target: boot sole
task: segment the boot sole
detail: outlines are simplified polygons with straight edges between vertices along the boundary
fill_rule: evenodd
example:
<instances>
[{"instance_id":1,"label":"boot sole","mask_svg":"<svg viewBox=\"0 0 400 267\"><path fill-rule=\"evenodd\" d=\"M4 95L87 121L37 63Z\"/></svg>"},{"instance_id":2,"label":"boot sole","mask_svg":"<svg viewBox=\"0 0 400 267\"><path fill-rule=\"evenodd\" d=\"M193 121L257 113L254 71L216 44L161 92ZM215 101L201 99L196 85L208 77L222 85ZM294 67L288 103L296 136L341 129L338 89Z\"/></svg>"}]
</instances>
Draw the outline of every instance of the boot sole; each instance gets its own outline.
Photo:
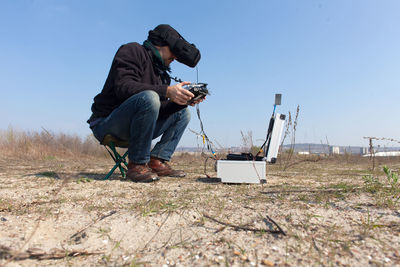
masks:
<instances>
[{"instance_id":1,"label":"boot sole","mask_svg":"<svg viewBox=\"0 0 400 267\"><path fill-rule=\"evenodd\" d=\"M131 179L130 181L137 183L148 183L155 182L161 179L158 177L152 177L154 178L150 178L139 180L135 180Z\"/></svg>"}]
</instances>

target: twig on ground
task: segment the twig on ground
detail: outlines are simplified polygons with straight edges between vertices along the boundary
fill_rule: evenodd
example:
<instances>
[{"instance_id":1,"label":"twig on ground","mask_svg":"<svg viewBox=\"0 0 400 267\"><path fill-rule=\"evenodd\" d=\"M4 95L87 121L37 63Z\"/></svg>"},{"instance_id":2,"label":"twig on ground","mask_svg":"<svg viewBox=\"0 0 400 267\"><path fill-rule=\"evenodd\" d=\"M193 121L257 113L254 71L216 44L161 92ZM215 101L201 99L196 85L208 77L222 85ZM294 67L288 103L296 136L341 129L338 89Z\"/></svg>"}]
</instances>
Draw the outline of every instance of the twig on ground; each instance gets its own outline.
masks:
<instances>
[{"instance_id":1,"label":"twig on ground","mask_svg":"<svg viewBox=\"0 0 400 267\"><path fill-rule=\"evenodd\" d=\"M286 234L280 226L271 218L267 215L266 214L267 219L273 223L279 230L285 237L286 235Z\"/></svg>"},{"instance_id":2,"label":"twig on ground","mask_svg":"<svg viewBox=\"0 0 400 267\"><path fill-rule=\"evenodd\" d=\"M157 249L159 250L166 247L173 247L180 244L181 243L178 243L174 245L168 246L168 244L177 230L174 230L170 235L167 241L159 248ZM200 237L198 233L199 232L194 231L190 228L186 229L192 233L191 237L197 237L195 240L191 241L193 243L203 239L205 237ZM184 212L183 211L180 215L182 216L180 217L182 220L186 220L189 224L191 221L191 220L189 221L187 217L184 216ZM198 215L202 214L197 210L196 211L200 214ZM185 242L187 240L186 238Z\"/></svg>"},{"instance_id":3,"label":"twig on ground","mask_svg":"<svg viewBox=\"0 0 400 267\"><path fill-rule=\"evenodd\" d=\"M225 229L226 229L227 226L222 226L214 232L214 234L222 231Z\"/></svg>"},{"instance_id":4,"label":"twig on ground","mask_svg":"<svg viewBox=\"0 0 400 267\"><path fill-rule=\"evenodd\" d=\"M20 250L14 250L6 246L0 245L0 259L22 260L29 259L47 260L48 259L61 259L67 257L72 257L83 256L103 254L105 252L90 252L79 250L71 250L71 251L60 249L54 248L47 252L41 249L37 248L31 248L22 253Z\"/></svg>"},{"instance_id":5,"label":"twig on ground","mask_svg":"<svg viewBox=\"0 0 400 267\"><path fill-rule=\"evenodd\" d=\"M223 225L226 226L234 228L236 230L241 230L255 232L267 232L275 234L282 234L286 236L286 235L278 225L278 229L280 230L262 229L256 228L252 228L236 225L220 221L204 213L203 212L203 216L215 222ZM270 221L273 222L277 227L277 225L274 221ZM268 216L266 217L270 219Z\"/></svg>"},{"instance_id":6,"label":"twig on ground","mask_svg":"<svg viewBox=\"0 0 400 267\"><path fill-rule=\"evenodd\" d=\"M168 219L171 213L172 212L168 212L167 216L166 217L162 223L159 227L156 232L152 237L145 245L142 249L141 251L145 250L148 245L155 237L159 232Z\"/></svg>"},{"instance_id":7,"label":"twig on ground","mask_svg":"<svg viewBox=\"0 0 400 267\"><path fill-rule=\"evenodd\" d=\"M165 241L164 243L159 249L163 248L167 246L172 237L175 232L173 232L169 235L171 236L167 239L166 243Z\"/></svg>"},{"instance_id":8,"label":"twig on ground","mask_svg":"<svg viewBox=\"0 0 400 267\"><path fill-rule=\"evenodd\" d=\"M102 220L115 214L116 213L118 212L114 210L114 211L109 212L108 214L104 214L102 215L94 221L83 228L71 236L70 235L70 239L72 239L76 237L83 232L96 223Z\"/></svg>"},{"instance_id":9,"label":"twig on ground","mask_svg":"<svg viewBox=\"0 0 400 267\"><path fill-rule=\"evenodd\" d=\"M312 239L313 245L317 252L320 253L321 253L321 252L316 243L314 237L312 237Z\"/></svg>"}]
</instances>

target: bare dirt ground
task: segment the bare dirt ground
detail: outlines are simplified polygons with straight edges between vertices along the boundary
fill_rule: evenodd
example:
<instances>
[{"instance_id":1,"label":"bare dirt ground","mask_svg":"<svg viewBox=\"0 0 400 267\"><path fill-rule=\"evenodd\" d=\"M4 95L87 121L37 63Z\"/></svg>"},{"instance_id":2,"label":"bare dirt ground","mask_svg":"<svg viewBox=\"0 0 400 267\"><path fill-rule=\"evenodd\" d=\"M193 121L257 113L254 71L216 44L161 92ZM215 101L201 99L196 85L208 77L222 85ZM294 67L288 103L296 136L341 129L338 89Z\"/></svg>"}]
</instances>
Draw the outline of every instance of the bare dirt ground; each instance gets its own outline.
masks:
<instances>
[{"instance_id":1,"label":"bare dirt ground","mask_svg":"<svg viewBox=\"0 0 400 267\"><path fill-rule=\"evenodd\" d=\"M158 183L140 184L120 180L117 171L110 181L101 180L112 165L111 160L105 159L47 157L39 160L21 160L17 157L2 155L0 159L0 265L17 266L269 266L400 266L400 213L398 184L389 184L381 168L385 164L397 171L400 167L400 159L379 160L373 173L368 159L345 157L324 159L316 162L301 162L284 171L279 164L267 166L267 185L236 185L222 184L206 178L203 171L203 159L187 155L176 156L171 163L175 168L187 170L187 178L163 178ZM212 176L216 175L210 162L208 173Z\"/></svg>"}]
</instances>

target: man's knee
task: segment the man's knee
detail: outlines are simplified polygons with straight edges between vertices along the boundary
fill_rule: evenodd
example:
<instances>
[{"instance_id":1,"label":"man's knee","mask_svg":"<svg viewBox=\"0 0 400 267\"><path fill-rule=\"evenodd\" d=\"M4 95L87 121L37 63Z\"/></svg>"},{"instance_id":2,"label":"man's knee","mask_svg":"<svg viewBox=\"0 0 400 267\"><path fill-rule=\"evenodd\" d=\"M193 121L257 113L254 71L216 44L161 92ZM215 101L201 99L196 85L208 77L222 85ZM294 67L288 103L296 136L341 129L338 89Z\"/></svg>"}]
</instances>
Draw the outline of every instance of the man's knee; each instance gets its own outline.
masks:
<instances>
[{"instance_id":1,"label":"man's knee","mask_svg":"<svg viewBox=\"0 0 400 267\"><path fill-rule=\"evenodd\" d=\"M145 109L146 111L156 113L158 114L161 105L159 96L155 91L147 90L132 96L138 98L141 108Z\"/></svg>"},{"instance_id":2,"label":"man's knee","mask_svg":"<svg viewBox=\"0 0 400 267\"><path fill-rule=\"evenodd\" d=\"M184 109L179 112L181 112L180 116L180 120L185 123L188 124L191 118L191 113L189 109L187 108Z\"/></svg>"}]
</instances>

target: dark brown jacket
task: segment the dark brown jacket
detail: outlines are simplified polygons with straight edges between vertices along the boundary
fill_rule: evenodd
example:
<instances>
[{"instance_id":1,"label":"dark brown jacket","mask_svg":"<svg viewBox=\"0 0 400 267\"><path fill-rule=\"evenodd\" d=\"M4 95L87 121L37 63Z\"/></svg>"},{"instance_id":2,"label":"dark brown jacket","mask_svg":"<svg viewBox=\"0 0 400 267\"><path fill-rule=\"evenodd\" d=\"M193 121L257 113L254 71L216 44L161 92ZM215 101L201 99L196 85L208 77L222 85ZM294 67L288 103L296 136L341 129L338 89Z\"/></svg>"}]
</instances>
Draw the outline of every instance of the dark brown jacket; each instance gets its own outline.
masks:
<instances>
[{"instance_id":1,"label":"dark brown jacket","mask_svg":"<svg viewBox=\"0 0 400 267\"><path fill-rule=\"evenodd\" d=\"M94 99L92 106L92 115L88 121L88 124L96 118L107 117L112 111L123 103L128 98L133 95L146 90L152 90L158 93L160 97L161 105L159 115L159 119L165 118L177 111L186 107L169 101L166 97L166 93L167 87L170 83L170 78L165 74L159 74L159 72L155 66L152 52L141 45L137 43L128 43L119 48L113 60L107 79L101 92ZM161 78L161 75L164 77L164 83Z\"/></svg>"}]
</instances>

